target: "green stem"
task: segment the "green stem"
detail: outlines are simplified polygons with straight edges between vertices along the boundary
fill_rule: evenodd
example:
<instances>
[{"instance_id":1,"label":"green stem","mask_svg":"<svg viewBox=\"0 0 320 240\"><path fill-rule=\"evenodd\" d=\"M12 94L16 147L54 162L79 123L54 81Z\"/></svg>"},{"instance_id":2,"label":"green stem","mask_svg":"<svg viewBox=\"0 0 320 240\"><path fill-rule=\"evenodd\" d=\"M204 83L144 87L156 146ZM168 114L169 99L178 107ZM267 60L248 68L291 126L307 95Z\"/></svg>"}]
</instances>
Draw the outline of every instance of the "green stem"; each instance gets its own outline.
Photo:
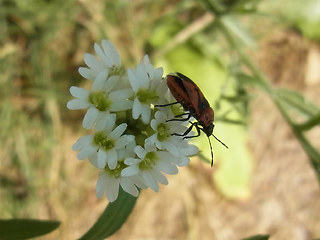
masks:
<instances>
[{"instance_id":1,"label":"green stem","mask_svg":"<svg viewBox=\"0 0 320 240\"><path fill-rule=\"evenodd\" d=\"M302 124L298 124L296 125L301 131L305 131L309 130L317 125L319 125L320 123L320 111L318 114L314 116L309 120Z\"/></svg>"},{"instance_id":2,"label":"green stem","mask_svg":"<svg viewBox=\"0 0 320 240\"><path fill-rule=\"evenodd\" d=\"M246 54L243 48L236 39L234 39L232 35L224 24L223 19L217 19L220 29L231 47L236 50L240 58L244 64L253 74L255 79L259 82L261 87L268 95L272 100L279 110L283 117L286 121L290 127L293 133L300 143L304 150L308 155L312 165L315 170L317 174L319 185L320 183L320 155L314 147L310 143L292 121L287 113L283 107L277 95L270 85L268 80Z\"/></svg>"}]
</instances>

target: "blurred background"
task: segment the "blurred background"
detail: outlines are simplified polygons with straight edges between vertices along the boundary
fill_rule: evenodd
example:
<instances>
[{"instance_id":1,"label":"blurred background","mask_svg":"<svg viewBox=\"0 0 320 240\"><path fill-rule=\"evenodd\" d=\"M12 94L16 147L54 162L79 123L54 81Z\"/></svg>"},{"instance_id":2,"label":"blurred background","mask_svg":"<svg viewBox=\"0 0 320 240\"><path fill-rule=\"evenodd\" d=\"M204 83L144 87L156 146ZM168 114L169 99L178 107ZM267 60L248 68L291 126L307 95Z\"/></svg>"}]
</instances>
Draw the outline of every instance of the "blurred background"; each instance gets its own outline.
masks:
<instances>
[{"instance_id":1,"label":"blurred background","mask_svg":"<svg viewBox=\"0 0 320 240\"><path fill-rule=\"evenodd\" d=\"M194 140L201 150L200 156L192 158L190 166L181 168L178 175L169 176L169 186L161 186L159 194L147 189L143 191L132 214L122 228L110 239L212 239L227 240L238 239L257 234L271 234L271 239L290 239L305 240L320 237L320 157L320 113L320 2L316 0L277 0L178 0L168 1L136 0L103 1L93 0L0 0L0 214L0 218L29 218L61 220L62 224L58 230L40 239L76 239L86 232L96 220L107 204L107 199L98 200L94 194L98 171L85 161L78 161L70 146L86 132L81 126L84 111L67 111L66 104L71 98L69 89L72 85L86 87L88 83L77 72L78 67L84 66L83 53L94 53L93 44L107 38L115 44L126 67L134 67L145 54L149 54L154 67L163 67L165 74L176 71L182 72L197 83L215 110L215 135L229 146L228 150L214 140L215 165L210 169L210 152L206 136Z\"/></svg>"}]
</instances>

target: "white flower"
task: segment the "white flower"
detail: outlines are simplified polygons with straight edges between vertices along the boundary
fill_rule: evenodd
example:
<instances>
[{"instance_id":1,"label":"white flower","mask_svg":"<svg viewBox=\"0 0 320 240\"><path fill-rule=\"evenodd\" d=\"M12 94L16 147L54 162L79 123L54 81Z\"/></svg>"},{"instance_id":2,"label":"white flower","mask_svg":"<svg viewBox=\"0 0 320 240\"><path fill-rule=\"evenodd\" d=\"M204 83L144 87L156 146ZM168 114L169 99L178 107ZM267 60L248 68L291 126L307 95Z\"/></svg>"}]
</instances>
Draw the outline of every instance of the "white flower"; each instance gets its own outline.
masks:
<instances>
[{"instance_id":1,"label":"white flower","mask_svg":"<svg viewBox=\"0 0 320 240\"><path fill-rule=\"evenodd\" d=\"M82 137L71 147L79 151L76 157L80 160L88 158L91 164L101 171L96 186L96 197L101 198L106 195L110 203L117 199L120 188L135 197L139 195L139 190L149 187L155 191L159 191L159 184L169 184L165 174L176 174L179 166L185 166L189 164L189 157L199 152L197 147L189 143L189 139L184 139L184 133L188 133L187 137L192 136L193 132L188 132L188 124L192 119L182 119L185 112L180 104L164 107L154 105L168 105L175 100L169 90L161 68L154 68L147 55L142 60L135 69L131 69L127 71L123 68L119 54L111 42L107 40L103 40L101 45L95 44L94 47L97 57L90 54L84 54L84 60L87 66L79 68L79 73L85 78L93 80L91 89L87 90L79 87L70 87L70 93L74 98L67 103L68 109L87 109L82 125L87 129L92 129L92 133ZM182 117L180 121L175 121L178 116Z\"/></svg>"},{"instance_id":2,"label":"white flower","mask_svg":"<svg viewBox=\"0 0 320 240\"><path fill-rule=\"evenodd\" d=\"M117 199L119 190L119 184L123 190L132 195L136 197L138 196L139 192L138 188L142 189L147 187L143 182L141 177L137 176L121 176L121 171L127 166L123 163L127 158L135 156L133 149L135 147L135 143L131 142L125 148L118 152L119 156L119 160L116 168L112 170L106 166L103 172L99 173L99 178L96 185L96 196L101 199L105 194L110 202L112 202Z\"/></svg>"},{"instance_id":3,"label":"white flower","mask_svg":"<svg viewBox=\"0 0 320 240\"><path fill-rule=\"evenodd\" d=\"M120 175L120 177L116 177L114 176L118 174L117 171L112 172L104 171L99 173L99 178L96 185L96 194L97 198L103 198L106 194L109 201L112 202L116 200L118 196L119 189L119 185L121 185L122 189L130 194L135 197L139 196L139 192L138 188L140 183L143 187L144 185L143 181L142 183L140 179L140 178L136 176L128 177L124 177Z\"/></svg>"},{"instance_id":4,"label":"white flower","mask_svg":"<svg viewBox=\"0 0 320 240\"><path fill-rule=\"evenodd\" d=\"M174 136L171 134L178 133L183 133L187 130L186 123L182 121L166 121L173 118L172 113L170 118L168 115L158 110L155 114L155 119L152 119L150 124L152 128L155 132L153 135L146 139L146 142L149 142L155 144L157 148L162 150L164 149L168 151L175 156L178 157L180 156L179 146L177 145L182 141L186 141L182 137L178 136Z\"/></svg>"},{"instance_id":5,"label":"white flower","mask_svg":"<svg viewBox=\"0 0 320 240\"><path fill-rule=\"evenodd\" d=\"M154 145L150 145L146 144L144 149L140 146L135 146L135 152L138 158L127 158L124 163L130 166L121 171L121 176L141 176L145 185L146 185L155 191L159 191L159 187L158 183L164 184L168 184L167 178L161 173L163 172L169 174L176 174L178 171L177 167L172 162L178 161L173 155L166 151L157 151Z\"/></svg>"},{"instance_id":6,"label":"white flower","mask_svg":"<svg viewBox=\"0 0 320 240\"><path fill-rule=\"evenodd\" d=\"M114 75L121 72L121 59L119 54L114 46L110 41L106 40L102 40L102 49L96 42L94 46L95 51L100 58L101 59L98 59L94 56L90 54L86 53L84 56L84 60L86 64L89 68L84 67L80 67L79 69L79 73L85 78L92 80L96 78L96 77L101 71L106 70L113 75Z\"/></svg>"},{"instance_id":7,"label":"white flower","mask_svg":"<svg viewBox=\"0 0 320 240\"><path fill-rule=\"evenodd\" d=\"M114 87L117 83L120 77L116 75L108 78L108 70L104 70L98 74L93 83L91 91L81 88L72 86L70 89L70 93L77 98L71 100L67 103L67 107L72 110L79 109L84 109L89 108L83 120L83 128L90 129L99 118L111 112L124 111L132 108L132 101L127 99L133 94L132 89L124 89L120 90L112 91Z\"/></svg>"},{"instance_id":8,"label":"white flower","mask_svg":"<svg viewBox=\"0 0 320 240\"><path fill-rule=\"evenodd\" d=\"M184 139L183 141L179 141L176 147L179 151L179 156L173 159L174 163L178 166L186 166L188 165L190 161L189 157L196 155L199 151L198 147L192 144L190 144L188 139Z\"/></svg>"},{"instance_id":9,"label":"white flower","mask_svg":"<svg viewBox=\"0 0 320 240\"><path fill-rule=\"evenodd\" d=\"M154 69L154 67L150 63L147 54L144 59L138 66L136 70L128 69L128 75L129 81L136 96L133 103L132 115L134 119L138 119L140 115L143 122L147 124L150 120L151 112L151 104L157 103L161 97L165 95L168 90L164 80L162 79L163 69L161 68Z\"/></svg>"},{"instance_id":10,"label":"white flower","mask_svg":"<svg viewBox=\"0 0 320 240\"><path fill-rule=\"evenodd\" d=\"M122 135L128 126L125 122L121 124L115 128L114 127L116 119L116 114L109 114L106 118L105 126L101 125L100 127L105 127L100 129L98 128L95 129L95 135L87 135L79 139L73 146L73 150L80 150L77 156L80 161L87 158L91 159L96 158L96 164L98 168L103 169L106 165L107 162L110 169L115 169L117 165L118 157L117 150L125 147L129 142L134 141L134 136L128 135Z\"/></svg>"}]
</instances>

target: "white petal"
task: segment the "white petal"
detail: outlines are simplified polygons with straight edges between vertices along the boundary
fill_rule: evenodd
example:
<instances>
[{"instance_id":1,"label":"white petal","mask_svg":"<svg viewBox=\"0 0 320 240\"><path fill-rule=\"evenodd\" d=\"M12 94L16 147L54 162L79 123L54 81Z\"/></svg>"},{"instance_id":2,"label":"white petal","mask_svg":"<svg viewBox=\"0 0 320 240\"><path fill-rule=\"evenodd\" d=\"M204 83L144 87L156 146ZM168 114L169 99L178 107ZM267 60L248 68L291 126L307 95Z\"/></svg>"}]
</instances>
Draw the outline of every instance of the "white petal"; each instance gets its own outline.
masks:
<instances>
[{"instance_id":1,"label":"white petal","mask_svg":"<svg viewBox=\"0 0 320 240\"><path fill-rule=\"evenodd\" d=\"M100 44L95 43L94 46L95 51L100 58L105 64L109 62L109 60L106 56L104 52L100 46L98 45Z\"/></svg>"},{"instance_id":2,"label":"white petal","mask_svg":"<svg viewBox=\"0 0 320 240\"><path fill-rule=\"evenodd\" d=\"M132 179L132 180L137 187L141 189L145 189L149 187L144 183L144 182L143 178L139 175L133 175L135 176L131 176L130 179Z\"/></svg>"},{"instance_id":3,"label":"white petal","mask_svg":"<svg viewBox=\"0 0 320 240\"><path fill-rule=\"evenodd\" d=\"M90 103L86 102L88 101L76 99L73 99L71 100L67 103L67 108L71 110L85 109L89 107L90 107Z\"/></svg>"},{"instance_id":4,"label":"white petal","mask_svg":"<svg viewBox=\"0 0 320 240\"><path fill-rule=\"evenodd\" d=\"M134 93L132 89L124 89L120 90L114 91L109 94L109 98L113 101L118 101L124 99L126 99L132 96Z\"/></svg>"},{"instance_id":5,"label":"white petal","mask_svg":"<svg viewBox=\"0 0 320 240\"><path fill-rule=\"evenodd\" d=\"M157 134L156 133L154 134L148 138L146 139L145 140L145 144L156 144L157 140ZM158 145L157 147L159 148Z\"/></svg>"},{"instance_id":6,"label":"white petal","mask_svg":"<svg viewBox=\"0 0 320 240\"><path fill-rule=\"evenodd\" d=\"M108 155L107 154L104 150L99 149L97 159L98 167L102 169L105 167L107 160Z\"/></svg>"},{"instance_id":7,"label":"white petal","mask_svg":"<svg viewBox=\"0 0 320 240\"><path fill-rule=\"evenodd\" d=\"M139 173L139 169L137 165L132 165L126 168L121 171L121 176L126 176L126 177L135 175Z\"/></svg>"},{"instance_id":8,"label":"white petal","mask_svg":"<svg viewBox=\"0 0 320 240\"><path fill-rule=\"evenodd\" d=\"M138 80L139 86L143 88L149 88L149 84L150 84L149 78L145 69L145 68L144 64L139 64L137 67L136 71L136 75Z\"/></svg>"},{"instance_id":9,"label":"white petal","mask_svg":"<svg viewBox=\"0 0 320 240\"><path fill-rule=\"evenodd\" d=\"M88 67L94 70L98 71L102 69L103 67L103 66L102 62L97 59L96 57L91 54L86 53L85 55L84 53L84 61Z\"/></svg>"},{"instance_id":10,"label":"white petal","mask_svg":"<svg viewBox=\"0 0 320 240\"><path fill-rule=\"evenodd\" d=\"M120 78L118 75L114 75L114 76L109 77L104 86L104 90L105 88L108 93L116 86L117 83L118 85Z\"/></svg>"},{"instance_id":11,"label":"white petal","mask_svg":"<svg viewBox=\"0 0 320 240\"><path fill-rule=\"evenodd\" d=\"M105 119L105 127L104 129L107 134L108 134L113 130L115 123L116 119L116 115L114 114L108 114Z\"/></svg>"},{"instance_id":12,"label":"white petal","mask_svg":"<svg viewBox=\"0 0 320 240\"><path fill-rule=\"evenodd\" d=\"M109 109L110 109L110 111L114 112L121 111L125 111L131 109L132 109L133 103L131 100L120 100L118 101L114 101L111 105Z\"/></svg>"},{"instance_id":13,"label":"white petal","mask_svg":"<svg viewBox=\"0 0 320 240\"><path fill-rule=\"evenodd\" d=\"M95 132L101 131L105 129L108 123L107 121L108 117L108 116L110 113L109 111L105 111L103 112L99 112L96 122L95 128Z\"/></svg>"},{"instance_id":14,"label":"white petal","mask_svg":"<svg viewBox=\"0 0 320 240\"><path fill-rule=\"evenodd\" d=\"M96 153L97 150L98 149L90 145L88 146L87 146L81 149L77 155L77 157L79 160L83 160L89 157L93 154Z\"/></svg>"},{"instance_id":15,"label":"white petal","mask_svg":"<svg viewBox=\"0 0 320 240\"><path fill-rule=\"evenodd\" d=\"M116 168L117 164L117 153L115 149L112 149L107 152L107 157L108 167L112 170Z\"/></svg>"},{"instance_id":16,"label":"white petal","mask_svg":"<svg viewBox=\"0 0 320 240\"><path fill-rule=\"evenodd\" d=\"M158 170L166 173L169 174L174 175L172 174L177 174L178 172L178 170L176 166L170 164L165 162L166 161L157 161L156 166L155 166Z\"/></svg>"},{"instance_id":17,"label":"white petal","mask_svg":"<svg viewBox=\"0 0 320 240\"><path fill-rule=\"evenodd\" d=\"M136 75L134 71L135 70L129 69L128 70L128 79L132 88L134 92L138 92L138 91L140 87L139 80Z\"/></svg>"},{"instance_id":18,"label":"white petal","mask_svg":"<svg viewBox=\"0 0 320 240\"><path fill-rule=\"evenodd\" d=\"M105 84L107 80L108 75L108 73L109 75L108 70L104 70L100 72L95 79L92 86L92 90L95 91L102 90L102 89Z\"/></svg>"},{"instance_id":19,"label":"white petal","mask_svg":"<svg viewBox=\"0 0 320 240\"><path fill-rule=\"evenodd\" d=\"M151 170L151 172L154 178L160 183L164 185L167 185L168 183L168 181L166 177L160 172L156 170Z\"/></svg>"},{"instance_id":20,"label":"white petal","mask_svg":"<svg viewBox=\"0 0 320 240\"><path fill-rule=\"evenodd\" d=\"M92 143L93 137L92 135L88 135L84 136L77 140L76 143L73 144L72 149L75 150L79 150L84 147Z\"/></svg>"},{"instance_id":21,"label":"white petal","mask_svg":"<svg viewBox=\"0 0 320 240\"><path fill-rule=\"evenodd\" d=\"M127 178L125 177L120 179L120 184L123 190L132 195L135 197L137 197L139 194L139 192L135 185L130 181L130 178Z\"/></svg>"},{"instance_id":22,"label":"white petal","mask_svg":"<svg viewBox=\"0 0 320 240\"><path fill-rule=\"evenodd\" d=\"M162 79L163 72L163 68L161 67L156 69L155 68L154 75L154 79L160 79L158 80Z\"/></svg>"},{"instance_id":23,"label":"white petal","mask_svg":"<svg viewBox=\"0 0 320 240\"><path fill-rule=\"evenodd\" d=\"M108 59L108 62L106 62L110 67L113 66L120 66L121 64L121 59L119 54L113 44L108 40L102 40L102 47Z\"/></svg>"},{"instance_id":24,"label":"white petal","mask_svg":"<svg viewBox=\"0 0 320 240\"><path fill-rule=\"evenodd\" d=\"M153 190L156 192L160 191L159 190L159 186L157 182L156 182L154 178L151 174L150 171L144 171L142 175L143 179L144 179L144 183L148 186Z\"/></svg>"},{"instance_id":25,"label":"white petal","mask_svg":"<svg viewBox=\"0 0 320 240\"><path fill-rule=\"evenodd\" d=\"M110 202L112 202L116 200L118 196L119 188L120 179L109 178L109 180L107 186L107 197Z\"/></svg>"},{"instance_id":26,"label":"white petal","mask_svg":"<svg viewBox=\"0 0 320 240\"><path fill-rule=\"evenodd\" d=\"M82 124L85 129L91 129L94 124L98 116L99 112L95 107L90 107L85 115L83 120L83 124Z\"/></svg>"},{"instance_id":27,"label":"white petal","mask_svg":"<svg viewBox=\"0 0 320 240\"><path fill-rule=\"evenodd\" d=\"M140 159L144 159L144 157L145 157L147 153L145 149L140 146L136 146L135 148L135 152Z\"/></svg>"},{"instance_id":28,"label":"white petal","mask_svg":"<svg viewBox=\"0 0 320 240\"><path fill-rule=\"evenodd\" d=\"M96 197L99 198L103 198L107 191L108 178L106 174L107 173L101 172L99 175L98 182L97 180L96 187Z\"/></svg>"},{"instance_id":29,"label":"white petal","mask_svg":"<svg viewBox=\"0 0 320 240\"><path fill-rule=\"evenodd\" d=\"M109 135L109 138L112 139L116 139L118 138L123 134L127 127L127 124L125 123L123 123L121 124L114 129Z\"/></svg>"},{"instance_id":30,"label":"white petal","mask_svg":"<svg viewBox=\"0 0 320 240\"><path fill-rule=\"evenodd\" d=\"M185 155L188 156L192 156L196 155L199 151L198 147L192 144L190 144L189 143L188 148L184 148L180 151Z\"/></svg>"},{"instance_id":31,"label":"white petal","mask_svg":"<svg viewBox=\"0 0 320 240\"><path fill-rule=\"evenodd\" d=\"M128 165L133 165L137 164L141 162L141 159L129 158L125 158L127 159L123 162Z\"/></svg>"},{"instance_id":32,"label":"white petal","mask_svg":"<svg viewBox=\"0 0 320 240\"><path fill-rule=\"evenodd\" d=\"M93 80L96 76L96 72L95 72L91 69L86 68L84 67L80 67L78 70L79 74L83 77L89 80Z\"/></svg>"},{"instance_id":33,"label":"white petal","mask_svg":"<svg viewBox=\"0 0 320 240\"><path fill-rule=\"evenodd\" d=\"M162 146L166 149L172 154L177 157L180 155L180 151L176 145L175 146L175 142L169 141L165 142L162 142Z\"/></svg>"},{"instance_id":34,"label":"white petal","mask_svg":"<svg viewBox=\"0 0 320 240\"><path fill-rule=\"evenodd\" d=\"M165 114L160 111L157 111L155 114L155 118L158 123L161 123L166 121L166 119Z\"/></svg>"},{"instance_id":35,"label":"white petal","mask_svg":"<svg viewBox=\"0 0 320 240\"><path fill-rule=\"evenodd\" d=\"M190 160L188 157L183 157L185 156L181 157L180 157L177 163L177 166L187 166L189 164Z\"/></svg>"},{"instance_id":36,"label":"white petal","mask_svg":"<svg viewBox=\"0 0 320 240\"><path fill-rule=\"evenodd\" d=\"M132 112L132 117L135 119L139 119L137 118L141 115L142 107L142 106L140 102L137 98L135 98L133 103Z\"/></svg>"},{"instance_id":37,"label":"white petal","mask_svg":"<svg viewBox=\"0 0 320 240\"><path fill-rule=\"evenodd\" d=\"M156 149L155 145L150 143L151 142L145 142L144 149L145 147L146 152L149 152L156 151Z\"/></svg>"},{"instance_id":38,"label":"white petal","mask_svg":"<svg viewBox=\"0 0 320 240\"><path fill-rule=\"evenodd\" d=\"M126 135L122 136L116 140L116 144L115 148L118 149L120 149L126 146L129 142L134 141L134 136L132 135Z\"/></svg>"},{"instance_id":39,"label":"white petal","mask_svg":"<svg viewBox=\"0 0 320 240\"><path fill-rule=\"evenodd\" d=\"M95 167L99 169L101 169L98 165L97 155L97 151L95 154L90 155L88 159L89 159L90 163Z\"/></svg>"},{"instance_id":40,"label":"white petal","mask_svg":"<svg viewBox=\"0 0 320 240\"><path fill-rule=\"evenodd\" d=\"M155 131L157 130L158 124L158 123L156 119L152 119L150 124L152 129Z\"/></svg>"},{"instance_id":41,"label":"white petal","mask_svg":"<svg viewBox=\"0 0 320 240\"><path fill-rule=\"evenodd\" d=\"M82 99L88 99L89 93L89 91L85 89L79 87L73 86L71 88L70 86L70 91L71 95L77 98Z\"/></svg>"},{"instance_id":42,"label":"white petal","mask_svg":"<svg viewBox=\"0 0 320 240\"><path fill-rule=\"evenodd\" d=\"M150 104L143 104L142 107L142 121L146 124L148 124L150 121L151 113L151 109Z\"/></svg>"}]
</instances>

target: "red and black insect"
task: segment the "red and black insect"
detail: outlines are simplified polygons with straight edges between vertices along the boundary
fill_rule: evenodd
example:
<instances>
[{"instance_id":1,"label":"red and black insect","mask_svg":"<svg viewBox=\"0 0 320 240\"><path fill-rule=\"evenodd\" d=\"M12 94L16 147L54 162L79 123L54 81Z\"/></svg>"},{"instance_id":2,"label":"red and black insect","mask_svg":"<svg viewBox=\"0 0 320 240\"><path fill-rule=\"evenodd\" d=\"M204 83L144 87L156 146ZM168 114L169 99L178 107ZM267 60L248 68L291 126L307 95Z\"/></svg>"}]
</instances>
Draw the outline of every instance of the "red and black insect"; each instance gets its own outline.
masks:
<instances>
[{"instance_id":1,"label":"red and black insect","mask_svg":"<svg viewBox=\"0 0 320 240\"><path fill-rule=\"evenodd\" d=\"M198 121L194 122L190 122L191 126L182 134L172 134L178 136L182 136L185 138L191 138L200 136L200 130L204 132L207 136L209 141L211 153L211 167L213 164L213 154L211 142L209 137L212 136L223 145L228 148L223 142L213 135L214 123L213 125L214 117L214 110L210 106L208 102L199 88L191 79L177 71L176 75L170 74L166 77L168 86L173 96L177 101L173 103L162 105L156 105L156 107L160 107L169 106L175 104L180 103L186 112L186 113L176 116L177 117L181 117L187 114L187 118L181 118L171 119L167 121L188 121L192 116ZM193 136L186 136L193 128L194 126L197 131L197 135Z\"/></svg>"}]
</instances>

